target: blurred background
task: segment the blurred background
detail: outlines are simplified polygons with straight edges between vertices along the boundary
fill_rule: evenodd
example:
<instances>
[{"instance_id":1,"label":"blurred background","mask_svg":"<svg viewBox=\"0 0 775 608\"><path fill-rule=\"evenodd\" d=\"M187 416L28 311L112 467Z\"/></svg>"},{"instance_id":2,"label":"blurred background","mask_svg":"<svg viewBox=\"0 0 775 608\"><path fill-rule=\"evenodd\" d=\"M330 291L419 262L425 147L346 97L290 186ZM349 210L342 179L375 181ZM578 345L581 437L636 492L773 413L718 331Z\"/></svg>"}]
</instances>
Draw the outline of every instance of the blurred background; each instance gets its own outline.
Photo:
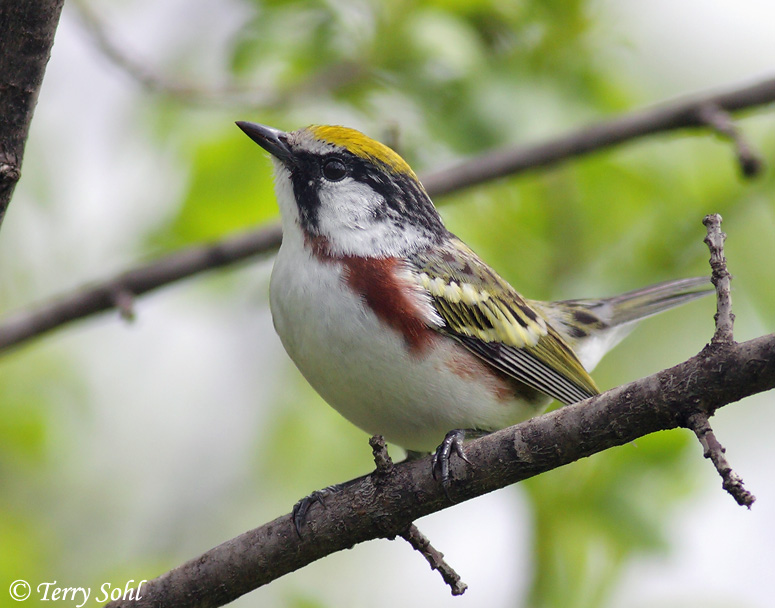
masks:
<instances>
[{"instance_id":1,"label":"blurred background","mask_svg":"<svg viewBox=\"0 0 775 608\"><path fill-rule=\"evenodd\" d=\"M277 221L268 158L232 124L241 118L291 130L312 123L346 124L395 145L420 174L496 147L538 141L580 126L683 94L750 83L775 73L775 4L766 0L705 0L423 1L94 0L66 4L24 158L23 175L0 235L0 314L8 314L183 247ZM14 579L91 587L152 578L211 547L283 514L310 491L366 473L374 468L366 436L336 414L307 386L285 355L272 327L267 301L271 256L197 277L136 300L136 321L126 324L114 313L89 318L2 355L0 370L0 595ZM751 512L736 505L690 433L679 430L655 435L423 519L417 523L470 587L464 596L453 599L437 574L403 542L375 541L329 557L234 602L241 607L433 606L765 608L772 605L775 555L774 396L766 394L723 408L713 422L731 461L758 499ZM661 135L437 199L448 226L528 297L546 299L609 295L660 280L708 273L702 216L713 211L723 214L740 341L775 329L775 202L775 112L770 108L740 115L739 126L768 163L762 177L742 180L731 145L704 131ZM712 335L714 302L709 298L644 322L594 373L604 390L670 366L696 353Z\"/></svg>"}]
</instances>

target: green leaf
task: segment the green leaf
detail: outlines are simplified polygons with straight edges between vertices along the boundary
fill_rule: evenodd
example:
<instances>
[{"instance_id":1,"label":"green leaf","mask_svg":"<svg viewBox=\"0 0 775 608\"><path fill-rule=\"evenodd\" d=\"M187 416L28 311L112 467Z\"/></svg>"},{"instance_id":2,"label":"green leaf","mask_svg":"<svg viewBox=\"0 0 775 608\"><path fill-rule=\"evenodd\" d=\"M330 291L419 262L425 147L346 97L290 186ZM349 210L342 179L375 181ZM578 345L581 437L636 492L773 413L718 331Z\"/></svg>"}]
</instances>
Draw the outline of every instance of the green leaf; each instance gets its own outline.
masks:
<instances>
[{"instance_id":1,"label":"green leaf","mask_svg":"<svg viewBox=\"0 0 775 608\"><path fill-rule=\"evenodd\" d=\"M270 158L262 149L252 142L237 127L231 126L227 132L199 142L193 154L188 189L178 212L169 223L154 235L154 240L170 248L175 248L188 244L219 239L232 232L242 230L279 216L273 189Z\"/></svg>"}]
</instances>

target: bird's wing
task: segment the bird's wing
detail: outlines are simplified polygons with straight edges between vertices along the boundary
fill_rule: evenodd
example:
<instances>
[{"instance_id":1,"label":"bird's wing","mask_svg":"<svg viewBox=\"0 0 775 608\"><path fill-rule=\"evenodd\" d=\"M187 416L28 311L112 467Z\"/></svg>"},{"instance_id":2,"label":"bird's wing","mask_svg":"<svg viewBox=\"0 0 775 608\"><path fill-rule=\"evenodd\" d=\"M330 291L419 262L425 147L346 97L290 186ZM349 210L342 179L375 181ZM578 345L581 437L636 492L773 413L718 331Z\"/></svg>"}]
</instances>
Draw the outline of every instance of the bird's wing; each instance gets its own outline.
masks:
<instances>
[{"instance_id":1,"label":"bird's wing","mask_svg":"<svg viewBox=\"0 0 775 608\"><path fill-rule=\"evenodd\" d=\"M599 392L593 381L569 346L549 323L529 305L527 301L482 261L461 241L453 236L446 243L437 248L419 252L410 258L415 280L429 294L433 305L444 323L438 330L459 341L463 346L493 367L533 388L567 404L585 399Z\"/></svg>"}]
</instances>

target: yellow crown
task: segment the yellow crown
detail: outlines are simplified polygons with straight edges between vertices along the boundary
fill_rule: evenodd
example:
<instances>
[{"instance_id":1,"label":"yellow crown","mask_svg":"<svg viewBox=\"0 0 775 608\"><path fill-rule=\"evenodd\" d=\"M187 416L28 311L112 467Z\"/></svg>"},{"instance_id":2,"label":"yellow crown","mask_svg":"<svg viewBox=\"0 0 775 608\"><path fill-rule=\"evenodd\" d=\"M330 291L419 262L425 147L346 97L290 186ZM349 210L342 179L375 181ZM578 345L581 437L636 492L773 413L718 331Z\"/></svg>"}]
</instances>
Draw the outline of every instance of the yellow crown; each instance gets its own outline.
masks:
<instances>
[{"instance_id":1,"label":"yellow crown","mask_svg":"<svg viewBox=\"0 0 775 608\"><path fill-rule=\"evenodd\" d=\"M356 156L374 163L378 163L394 173L407 175L416 180L416 176L407 163L394 150L354 129L340 126L313 125L308 128L309 132L317 139L345 149Z\"/></svg>"}]
</instances>

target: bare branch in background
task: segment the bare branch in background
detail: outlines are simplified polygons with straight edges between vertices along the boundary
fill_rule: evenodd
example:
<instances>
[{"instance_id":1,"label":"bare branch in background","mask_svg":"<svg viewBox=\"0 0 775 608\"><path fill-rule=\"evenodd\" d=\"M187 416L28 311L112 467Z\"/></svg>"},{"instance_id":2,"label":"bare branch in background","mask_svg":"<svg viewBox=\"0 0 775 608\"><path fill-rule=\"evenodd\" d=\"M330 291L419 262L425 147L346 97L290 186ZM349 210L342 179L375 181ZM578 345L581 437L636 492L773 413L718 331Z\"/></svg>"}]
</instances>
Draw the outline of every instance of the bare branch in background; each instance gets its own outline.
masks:
<instances>
[{"instance_id":1,"label":"bare branch in background","mask_svg":"<svg viewBox=\"0 0 775 608\"><path fill-rule=\"evenodd\" d=\"M0 227L17 183L20 178L22 161L30 125L50 53L64 0L20 0L0 2L0 99Z\"/></svg>"},{"instance_id":2,"label":"bare branch in background","mask_svg":"<svg viewBox=\"0 0 775 608\"><path fill-rule=\"evenodd\" d=\"M133 298L160 287L204 271L238 263L261 253L273 251L281 240L280 226L272 226L260 230L235 236L215 244L187 248L145 265L139 266L110 279L76 290L70 295L58 298L29 311L25 311L6 318L0 328L0 351L58 327L65 323L100 312L117 308L125 318L131 318Z\"/></svg>"},{"instance_id":3,"label":"bare branch in background","mask_svg":"<svg viewBox=\"0 0 775 608\"><path fill-rule=\"evenodd\" d=\"M729 112L758 107L775 101L775 77L756 84L720 93L701 95L633 113L578 130L564 136L539 144L520 146L475 157L454 167L425 175L422 180L430 196L438 196L505 176L563 161L570 158L657 133L692 127L706 127L706 122L700 118L704 108L712 105ZM117 284L136 295L161 287L185 277L274 251L282 240L279 225L260 229L251 235L231 237L213 245L191 247L128 271L116 277L78 289L49 303L31 307L8 318L0 326L0 352L67 323L116 307L115 299L111 296ZM132 289L133 284L141 285L142 291ZM213 256L206 252L219 252Z\"/></svg>"},{"instance_id":4,"label":"bare branch in background","mask_svg":"<svg viewBox=\"0 0 775 608\"><path fill-rule=\"evenodd\" d=\"M304 83L286 90L260 89L235 82L219 86L207 86L197 82L180 80L168 75L163 75L149 66L117 40L87 1L79 0L73 3L84 26L92 38L98 50L111 62L149 92L164 95L185 104L227 106L243 109L266 109L282 107L294 99L319 94L325 91L335 91L363 79L365 75L364 67L360 64L345 62L332 65L308 79Z\"/></svg>"},{"instance_id":5,"label":"bare branch in background","mask_svg":"<svg viewBox=\"0 0 775 608\"><path fill-rule=\"evenodd\" d=\"M726 112L734 112L775 102L775 77L748 86L717 93L698 95L662 104L646 109L626 114L535 145L516 147L488 153L471 160L427 176L423 184L437 194L443 194L522 171L552 164L656 133L663 133L688 128L707 127L707 120L703 117L708 107L715 107Z\"/></svg>"},{"instance_id":6,"label":"bare branch in background","mask_svg":"<svg viewBox=\"0 0 775 608\"><path fill-rule=\"evenodd\" d=\"M701 120L720 135L730 140L735 146L737 157L743 176L751 178L760 174L763 168L763 161L746 140L728 112L711 103L701 108L699 116Z\"/></svg>"}]
</instances>

